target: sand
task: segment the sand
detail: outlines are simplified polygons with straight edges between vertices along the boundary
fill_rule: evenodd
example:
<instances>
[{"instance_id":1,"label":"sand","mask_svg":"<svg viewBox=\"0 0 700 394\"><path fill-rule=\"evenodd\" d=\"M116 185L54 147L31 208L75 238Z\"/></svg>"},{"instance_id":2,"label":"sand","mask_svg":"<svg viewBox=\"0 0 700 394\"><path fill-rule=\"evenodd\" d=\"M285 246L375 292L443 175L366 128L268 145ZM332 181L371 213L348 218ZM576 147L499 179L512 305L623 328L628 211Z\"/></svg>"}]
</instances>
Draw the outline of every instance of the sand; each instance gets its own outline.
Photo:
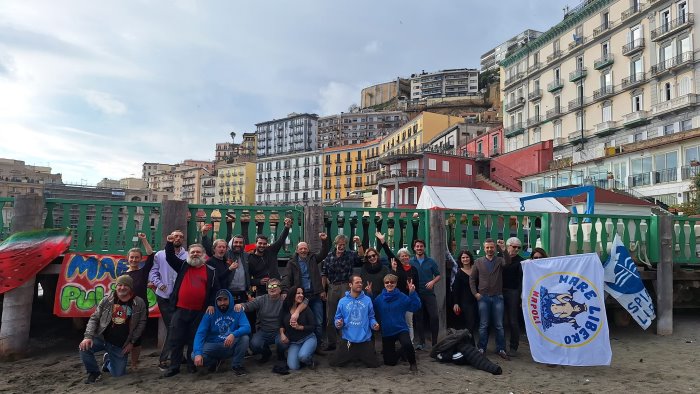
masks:
<instances>
[{"instance_id":1,"label":"sand","mask_svg":"<svg viewBox=\"0 0 700 394\"><path fill-rule=\"evenodd\" d=\"M644 393L675 392L700 392L699 338L700 317L695 311L676 316L673 336L655 336L653 326L646 332L635 326L620 328L612 327L610 333L613 358L611 367L552 367L536 363L531 359L527 343L523 344L518 357L508 361L502 360L492 353L487 356L503 367L504 374L496 376L465 366L441 364L430 359L427 352L418 352L419 373L413 375L409 373L407 364L369 369L359 367L333 368L328 366L327 357L317 357L319 365L316 370L303 370L284 376L271 373L272 364L259 365L255 359L246 359L247 376L237 377L226 368L214 374L183 374L167 379L159 378L156 349L146 347L142 355L142 365L139 370L120 378L103 377L95 385L84 385L85 373L76 349L80 338L54 340L49 337L32 338L32 355L19 361L0 363L0 392L28 393L37 392L157 392L169 393L226 392L307 393L396 393L433 392L495 393L566 392L586 393L613 392Z\"/></svg>"}]
</instances>

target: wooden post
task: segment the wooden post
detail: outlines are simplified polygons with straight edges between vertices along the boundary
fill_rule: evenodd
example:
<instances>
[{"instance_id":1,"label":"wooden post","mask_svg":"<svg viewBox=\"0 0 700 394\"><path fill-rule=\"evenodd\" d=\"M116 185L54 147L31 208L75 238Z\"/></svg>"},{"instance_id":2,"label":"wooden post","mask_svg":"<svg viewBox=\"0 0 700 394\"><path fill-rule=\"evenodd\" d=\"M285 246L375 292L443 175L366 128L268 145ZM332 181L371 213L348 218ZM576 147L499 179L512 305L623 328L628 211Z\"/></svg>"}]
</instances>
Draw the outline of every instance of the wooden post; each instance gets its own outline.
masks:
<instances>
[{"instance_id":1,"label":"wooden post","mask_svg":"<svg viewBox=\"0 0 700 394\"><path fill-rule=\"evenodd\" d=\"M673 331L673 255L672 244L673 224L672 217L668 216L658 216L658 232L660 239L660 245L659 254L660 260L657 269L657 335L671 335Z\"/></svg>"},{"instance_id":2,"label":"wooden post","mask_svg":"<svg viewBox=\"0 0 700 394\"><path fill-rule=\"evenodd\" d=\"M569 239L567 238L568 222L568 214L564 213L550 213L550 221L548 229L541 229L541 231L549 231L549 249L547 252L549 256L566 256L569 243ZM544 249L548 247L543 244Z\"/></svg>"},{"instance_id":3,"label":"wooden post","mask_svg":"<svg viewBox=\"0 0 700 394\"><path fill-rule=\"evenodd\" d=\"M437 210L430 210L429 215L430 235L429 244L431 257L436 261L440 270L441 279L434 287L438 309L439 323L439 338L443 338L445 334L447 326L446 317L446 295L448 283L448 277L445 269L446 237L446 233L444 215L443 211Z\"/></svg>"},{"instance_id":4,"label":"wooden post","mask_svg":"<svg viewBox=\"0 0 700 394\"><path fill-rule=\"evenodd\" d=\"M325 232L324 225L324 210L322 206L308 206L304 208L304 227L303 240L309 245L309 250L318 253L321 249L321 242L318 236L319 232ZM296 244L291 246L296 250Z\"/></svg>"},{"instance_id":5,"label":"wooden post","mask_svg":"<svg viewBox=\"0 0 700 394\"><path fill-rule=\"evenodd\" d=\"M2 323L0 327L0 358L7 359L15 359L23 357L28 349L30 325L34 295L35 276L26 281L23 285L4 294L2 314ZM12 233L44 228L42 219L44 207L44 196L33 194L16 196L14 203L12 225Z\"/></svg>"},{"instance_id":6,"label":"wooden post","mask_svg":"<svg viewBox=\"0 0 700 394\"><path fill-rule=\"evenodd\" d=\"M182 230L184 237L184 243L188 238L187 232L188 228L187 224L188 205L186 201L167 200L162 202L162 211L160 217L162 233L161 232L162 241L161 245L165 245L167 237L171 232L177 229ZM158 347L162 348L166 338L167 332L167 328L164 323L162 318L159 318L158 335ZM192 216L191 220L196 220L196 218ZM183 245L183 247L187 247L187 245Z\"/></svg>"}]
</instances>

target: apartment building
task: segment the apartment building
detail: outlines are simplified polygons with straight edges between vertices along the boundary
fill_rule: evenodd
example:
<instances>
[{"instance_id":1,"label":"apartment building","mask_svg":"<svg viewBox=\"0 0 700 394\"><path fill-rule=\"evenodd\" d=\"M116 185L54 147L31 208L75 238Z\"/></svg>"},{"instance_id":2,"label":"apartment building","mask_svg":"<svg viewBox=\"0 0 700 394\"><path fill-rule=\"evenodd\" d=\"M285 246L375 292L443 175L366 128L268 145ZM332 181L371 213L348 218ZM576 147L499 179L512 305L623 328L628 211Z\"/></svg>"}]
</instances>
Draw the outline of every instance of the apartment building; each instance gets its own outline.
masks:
<instances>
[{"instance_id":1,"label":"apartment building","mask_svg":"<svg viewBox=\"0 0 700 394\"><path fill-rule=\"evenodd\" d=\"M379 144L382 139L377 139L368 142L323 149L323 187L322 192L323 200L326 204L349 198L356 198L362 195L362 191L375 189L377 182L376 176L379 169L377 160L379 156Z\"/></svg>"},{"instance_id":2,"label":"apartment building","mask_svg":"<svg viewBox=\"0 0 700 394\"><path fill-rule=\"evenodd\" d=\"M461 68L463 69L451 69L427 73L424 71L419 74L413 74L411 77L411 100L419 100L477 95L479 92L478 82L479 76L479 71L475 69Z\"/></svg>"},{"instance_id":3,"label":"apartment building","mask_svg":"<svg viewBox=\"0 0 700 394\"><path fill-rule=\"evenodd\" d=\"M55 184L59 185L63 184L61 174L51 174L51 167L27 165L24 161L18 160L0 158L0 197L14 197L19 195L32 194L37 194L42 195L44 192L44 185L50 185Z\"/></svg>"},{"instance_id":4,"label":"apartment building","mask_svg":"<svg viewBox=\"0 0 700 394\"><path fill-rule=\"evenodd\" d=\"M697 115L699 71L697 49L698 35L694 23L693 7L698 3L684 0L594 0L585 2L567 14L564 20L501 62L501 84L504 100L503 111L507 152L544 140L554 140L554 158L571 158L573 164L597 158L604 158L611 148L616 149L622 145L652 139L697 127L700 119Z\"/></svg>"},{"instance_id":5,"label":"apartment building","mask_svg":"<svg viewBox=\"0 0 700 394\"><path fill-rule=\"evenodd\" d=\"M498 70L500 62L532 40L533 40L544 33L532 29L528 29L500 44L482 55L480 59L481 72L492 70Z\"/></svg>"},{"instance_id":6,"label":"apartment building","mask_svg":"<svg viewBox=\"0 0 700 394\"><path fill-rule=\"evenodd\" d=\"M318 148L322 149L334 147L343 146L350 144L361 144L387 135L408 121L408 116L405 112L397 111L376 112L365 110L355 112L343 113L318 118Z\"/></svg>"},{"instance_id":7,"label":"apartment building","mask_svg":"<svg viewBox=\"0 0 700 394\"><path fill-rule=\"evenodd\" d=\"M255 204L255 196L256 162L235 162L217 165L216 196L218 204L234 205L242 205L249 206Z\"/></svg>"},{"instance_id":8,"label":"apartment building","mask_svg":"<svg viewBox=\"0 0 700 394\"><path fill-rule=\"evenodd\" d=\"M228 142L224 143L217 143L215 146L215 162L224 161L253 161L256 153L256 133L243 133L243 139L241 143ZM231 133L232 138L235 138L236 133Z\"/></svg>"},{"instance_id":9,"label":"apartment building","mask_svg":"<svg viewBox=\"0 0 700 394\"><path fill-rule=\"evenodd\" d=\"M682 178L682 165L689 156L682 147L666 145L678 135L684 135L700 126L697 106L700 74L698 62L698 34L694 24L694 8L698 2L650 0L596 0L583 3L575 9L560 23L502 62L501 76L504 95L504 117L506 150L512 151L542 140L553 139L555 160L550 171L523 179L523 186L531 190L586 183L627 190L645 196L659 196L671 203L683 200L688 187L677 183L672 192L659 186ZM639 145L648 147L640 154L648 156L643 159L632 154Z\"/></svg>"},{"instance_id":10,"label":"apartment building","mask_svg":"<svg viewBox=\"0 0 700 394\"><path fill-rule=\"evenodd\" d=\"M322 175L321 171L322 155L321 151L315 150L260 157L257 162L255 201L257 205L321 205Z\"/></svg>"},{"instance_id":11,"label":"apartment building","mask_svg":"<svg viewBox=\"0 0 700 394\"><path fill-rule=\"evenodd\" d=\"M456 124L464 123L464 119L460 117L427 112L423 112L399 128L379 141L380 155L389 155L399 153L403 153L414 150L431 140L444 130Z\"/></svg>"},{"instance_id":12,"label":"apartment building","mask_svg":"<svg viewBox=\"0 0 700 394\"><path fill-rule=\"evenodd\" d=\"M217 203L216 195L216 175L204 174L200 179L200 200L201 204L207 204L212 205Z\"/></svg>"},{"instance_id":13,"label":"apartment building","mask_svg":"<svg viewBox=\"0 0 700 394\"><path fill-rule=\"evenodd\" d=\"M302 152L310 152L317 149L317 126L318 115L305 113L303 114L291 113L285 118L268 121L256 124L256 149L258 158Z\"/></svg>"},{"instance_id":14,"label":"apartment building","mask_svg":"<svg viewBox=\"0 0 700 394\"><path fill-rule=\"evenodd\" d=\"M158 190L151 187L150 180L155 174L162 173L172 171L176 168L174 164L157 163L153 162L146 162L142 164L142 178L146 183L148 187L154 190Z\"/></svg>"}]
</instances>

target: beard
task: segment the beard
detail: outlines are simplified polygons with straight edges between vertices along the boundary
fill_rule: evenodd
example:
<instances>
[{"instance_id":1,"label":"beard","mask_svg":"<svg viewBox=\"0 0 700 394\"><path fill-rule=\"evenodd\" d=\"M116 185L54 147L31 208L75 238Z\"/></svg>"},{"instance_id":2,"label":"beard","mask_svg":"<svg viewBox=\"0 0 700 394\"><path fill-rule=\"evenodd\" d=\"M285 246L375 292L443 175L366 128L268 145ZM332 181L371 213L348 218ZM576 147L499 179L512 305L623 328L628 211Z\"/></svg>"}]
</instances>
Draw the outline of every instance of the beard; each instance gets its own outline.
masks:
<instances>
[{"instance_id":1,"label":"beard","mask_svg":"<svg viewBox=\"0 0 700 394\"><path fill-rule=\"evenodd\" d=\"M188 257L187 259L187 263L191 266L196 268L201 266L204 265L205 261L203 257Z\"/></svg>"}]
</instances>

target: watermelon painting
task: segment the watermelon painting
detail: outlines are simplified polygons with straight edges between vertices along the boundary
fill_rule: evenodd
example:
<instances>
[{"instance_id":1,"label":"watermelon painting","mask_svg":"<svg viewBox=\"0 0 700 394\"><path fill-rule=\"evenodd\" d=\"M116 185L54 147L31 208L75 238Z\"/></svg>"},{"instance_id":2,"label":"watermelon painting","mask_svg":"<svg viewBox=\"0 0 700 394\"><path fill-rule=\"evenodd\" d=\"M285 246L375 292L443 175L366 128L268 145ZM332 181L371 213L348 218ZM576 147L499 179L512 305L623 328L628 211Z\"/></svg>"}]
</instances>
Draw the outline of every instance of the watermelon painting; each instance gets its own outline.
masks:
<instances>
[{"instance_id":1,"label":"watermelon painting","mask_svg":"<svg viewBox=\"0 0 700 394\"><path fill-rule=\"evenodd\" d=\"M0 245L0 294L17 288L33 277L69 248L71 240L70 229L44 229L14 233Z\"/></svg>"}]
</instances>

